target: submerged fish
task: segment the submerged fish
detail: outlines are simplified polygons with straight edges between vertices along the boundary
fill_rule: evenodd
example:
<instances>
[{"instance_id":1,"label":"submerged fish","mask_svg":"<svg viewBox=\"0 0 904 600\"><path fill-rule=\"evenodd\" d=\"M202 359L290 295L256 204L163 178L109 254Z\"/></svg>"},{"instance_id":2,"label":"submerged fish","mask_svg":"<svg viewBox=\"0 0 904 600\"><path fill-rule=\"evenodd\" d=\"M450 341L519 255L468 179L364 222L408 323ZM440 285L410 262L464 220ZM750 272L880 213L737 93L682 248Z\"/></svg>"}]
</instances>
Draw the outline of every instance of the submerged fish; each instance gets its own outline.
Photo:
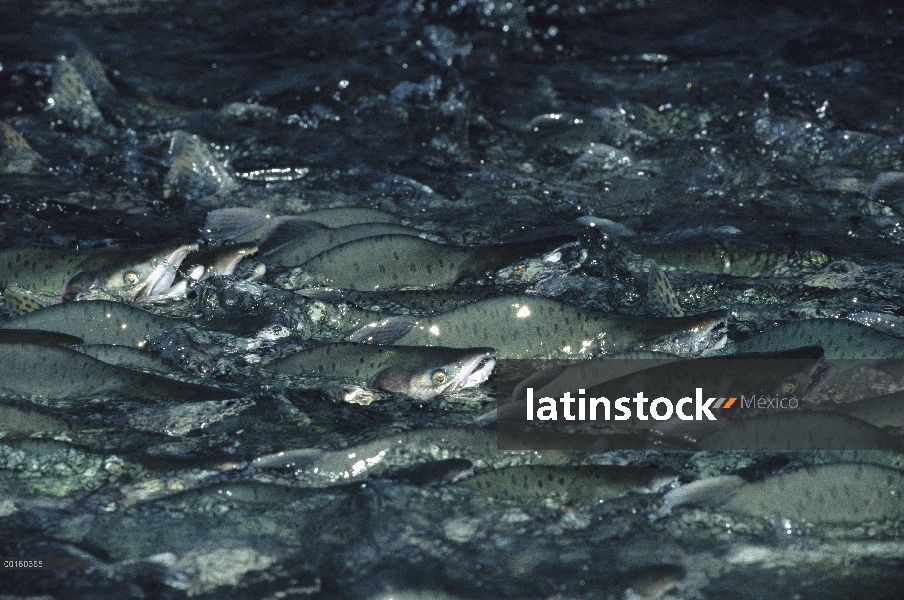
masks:
<instances>
[{"instance_id":1,"label":"submerged fish","mask_svg":"<svg viewBox=\"0 0 904 600\"><path fill-rule=\"evenodd\" d=\"M737 475L720 476L699 480L672 490L665 495L661 514L665 514L680 506L718 507L719 511L761 518L778 519L819 525L826 524L854 524L901 518L904 514L904 476L899 470L871 464L855 463L838 463L807 467L782 473L751 483L746 483Z\"/></svg>"},{"instance_id":2,"label":"submerged fish","mask_svg":"<svg viewBox=\"0 0 904 600\"><path fill-rule=\"evenodd\" d=\"M884 334L868 327L845 319L808 319L784 324L733 345L732 350L739 352L761 352L776 351L806 345L818 345L824 349L826 359L832 360L847 359L879 359L904 358L904 339Z\"/></svg>"},{"instance_id":3,"label":"submerged fish","mask_svg":"<svg viewBox=\"0 0 904 600\"><path fill-rule=\"evenodd\" d=\"M391 223L400 224L401 220L394 216L371 208L351 207L339 207L315 210L295 215L274 215L262 210L242 207L234 207L213 210L209 212L204 227L204 233L208 238L230 240L236 242L254 242L265 243L272 237L286 236L290 232L299 237L307 233L317 231L325 227L335 228L364 223Z\"/></svg>"},{"instance_id":4,"label":"submerged fish","mask_svg":"<svg viewBox=\"0 0 904 600\"><path fill-rule=\"evenodd\" d=\"M336 343L313 348L270 362L268 367L281 372L318 377L352 380L372 388L425 400L463 388L475 387L487 380L495 365L495 351L491 348L427 348L404 346L380 346L350 343Z\"/></svg>"},{"instance_id":5,"label":"submerged fish","mask_svg":"<svg viewBox=\"0 0 904 600\"><path fill-rule=\"evenodd\" d=\"M85 343L82 338L75 336L57 332L34 329L0 329L0 343L42 343L67 347Z\"/></svg>"},{"instance_id":6,"label":"submerged fish","mask_svg":"<svg viewBox=\"0 0 904 600\"><path fill-rule=\"evenodd\" d=\"M54 400L71 400L109 396L115 396L135 400L152 400L189 402L238 398L241 394L223 389L181 382L165 377L143 373L103 362L74 350L42 344L0 344L0 392L22 397L36 397Z\"/></svg>"},{"instance_id":7,"label":"submerged fish","mask_svg":"<svg viewBox=\"0 0 904 600\"><path fill-rule=\"evenodd\" d=\"M402 290L374 291L322 289L311 288L299 291L299 295L332 303L345 303L369 311L380 311L386 313L414 313L427 315L447 312L456 308L492 297L493 292L484 292L449 290Z\"/></svg>"},{"instance_id":8,"label":"submerged fish","mask_svg":"<svg viewBox=\"0 0 904 600\"><path fill-rule=\"evenodd\" d=\"M488 498L495 501L512 502L519 505L552 503L556 506L565 505L583 508L589 508L605 500L616 498L632 491L643 492L655 491L677 478L674 474L662 469L610 465L600 466L593 465L572 467L560 466L525 465L504 468L477 474L457 484L456 489L469 489L479 498Z\"/></svg>"},{"instance_id":9,"label":"submerged fish","mask_svg":"<svg viewBox=\"0 0 904 600\"><path fill-rule=\"evenodd\" d=\"M193 244L176 244L140 249L85 252L56 248L16 248L0 251L0 284L13 312L20 314L51 304L74 299L80 294L92 291L99 291L129 301L165 296L169 292L178 268L186 256L198 247Z\"/></svg>"},{"instance_id":10,"label":"submerged fish","mask_svg":"<svg viewBox=\"0 0 904 600\"><path fill-rule=\"evenodd\" d=\"M551 416L541 427L546 431L554 431L559 418L564 414L568 426L575 434L638 434L654 429L675 438L705 435L739 412L742 403L734 402L725 406L737 405L732 411L720 410L726 399L741 396L779 398L802 396L822 358L822 348L807 347L778 353L747 354L674 361L651 361L655 366L639 370L627 362L628 374L601 381L582 380L583 387L566 389L557 396L540 396L540 392L558 392L570 382L552 382L552 389L532 391L525 382L521 384L514 402L500 406L498 416L510 431L525 424L525 415L536 413L541 421ZM680 399L690 406L684 414L699 414L698 420L687 419L678 415L675 407ZM713 419L704 418L694 399L699 396L705 404ZM619 418L618 400L623 400L631 414ZM567 409L558 403L568 391L572 400ZM654 399L669 398L671 403L660 404L654 411ZM613 361L616 372L620 366L618 361Z\"/></svg>"},{"instance_id":11,"label":"submerged fish","mask_svg":"<svg viewBox=\"0 0 904 600\"><path fill-rule=\"evenodd\" d=\"M415 462L436 460L436 456L467 459L476 464L515 464L528 462L533 464L562 465L576 458L577 452L552 450L525 452L499 452L496 432L488 429L454 428L422 429L401 432L341 449L329 450L314 448L290 449L252 459L251 465L258 468L293 469L297 475L306 472L317 485L327 482L358 480L391 469L409 467Z\"/></svg>"},{"instance_id":12,"label":"submerged fish","mask_svg":"<svg viewBox=\"0 0 904 600\"><path fill-rule=\"evenodd\" d=\"M181 370L172 364L151 353L132 346L105 344L84 344L75 348L76 350L106 363L135 370L151 372L168 375L185 375L185 371Z\"/></svg>"},{"instance_id":13,"label":"submerged fish","mask_svg":"<svg viewBox=\"0 0 904 600\"><path fill-rule=\"evenodd\" d=\"M876 178L867 193L870 199L883 201L896 208L904 196L904 173L897 171L881 172Z\"/></svg>"},{"instance_id":14,"label":"submerged fish","mask_svg":"<svg viewBox=\"0 0 904 600\"><path fill-rule=\"evenodd\" d=\"M177 327L182 321L158 315L118 302L98 300L92 301L73 302L51 306L18 317L0 325L0 333L4 330L38 329L77 336L89 344L118 344L138 347L142 347L148 337Z\"/></svg>"},{"instance_id":15,"label":"submerged fish","mask_svg":"<svg viewBox=\"0 0 904 600\"><path fill-rule=\"evenodd\" d=\"M402 225L390 223L363 223L334 228L325 228L309 232L288 242L283 239L274 242L272 236L268 241L268 245L272 248L264 251L263 255L265 262L276 266L293 267L301 265L319 254L342 244L361 239L375 236L396 234L422 237L428 234L420 230Z\"/></svg>"},{"instance_id":16,"label":"submerged fish","mask_svg":"<svg viewBox=\"0 0 904 600\"><path fill-rule=\"evenodd\" d=\"M844 463L816 466L783 473L745 486L720 506L725 511L757 517L770 517L817 524L858 523L888 519L900 519L904 514L904 476L899 470L868 464L849 464Z\"/></svg>"},{"instance_id":17,"label":"submerged fish","mask_svg":"<svg viewBox=\"0 0 904 600\"><path fill-rule=\"evenodd\" d=\"M582 395L588 397L616 399L622 397L632 398L641 390L649 400L662 397L674 400L684 397L693 397L696 389L702 389L702 396L727 399L742 396L779 398L803 395L810 383L811 378L823 357L823 349L814 346L773 353L749 353L669 362L588 387ZM642 420L634 413L631 419L622 423L629 428L649 428L670 425L683 425L683 421L673 417L667 421L651 419ZM734 416L726 413L720 416Z\"/></svg>"},{"instance_id":18,"label":"submerged fish","mask_svg":"<svg viewBox=\"0 0 904 600\"><path fill-rule=\"evenodd\" d=\"M732 422L725 428L704 437L696 446L703 450L741 450L745 451L800 450L887 450L904 448L904 440L896 440L875 426L858 418L831 412L795 410L788 412L762 415Z\"/></svg>"},{"instance_id":19,"label":"submerged fish","mask_svg":"<svg viewBox=\"0 0 904 600\"><path fill-rule=\"evenodd\" d=\"M620 238L618 244L626 249L647 259L655 260L661 264L686 270L704 273L752 277L767 275L783 275L821 266L828 262L828 257L820 251L798 252L779 248L751 246L732 243L707 243L683 242L671 244L641 244Z\"/></svg>"},{"instance_id":20,"label":"submerged fish","mask_svg":"<svg viewBox=\"0 0 904 600\"><path fill-rule=\"evenodd\" d=\"M583 352L597 350L607 353L620 352L658 344L682 336L690 336L698 340L724 337L724 332L717 331L726 324L727 312L718 311L679 318L654 318L604 313L579 309L547 298L532 296L503 296L472 303L449 312L418 320L413 327L393 342L403 345L462 347L487 346L495 348L500 359L547 358L572 358L581 356Z\"/></svg>"},{"instance_id":21,"label":"submerged fish","mask_svg":"<svg viewBox=\"0 0 904 600\"><path fill-rule=\"evenodd\" d=\"M841 413L860 419L877 427L888 427L899 428L904 427L904 392L897 392L873 398L869 398L839 405L836 410Z\"/></svg>"},{"instance_id":22,"label":"submerged fish","mask_svg":"<svg viewBox=\"0 0 904 600\"><path fill-rule=\"evenodd\" d=\"M570 365L551 367L535 373L517 385L512 394L512 401L524 400L525 396L526 387L534 388L534 398L550 397L559 399L566 392L576 393L580 389L585 389L600 383L660 365L682 360L679 356L661 352L638 351L586 360L582 360Z\"/></svg>"},{"instance_id":23,"label":"submerged fish","mask_svg":"<svg viewBox=\"0 0 904 600\"><path fill-rule=\"evenodd\" d=\"M28 409L0 404L0 431L9 436L26 436L36 433L62 433L73 429L72 425L66 421L47 414L42 411L34 409Z\"/></svg>"},{"instance_id":24,"label":"submerged fish","mask_svg":"<svg viewBox=\"0 0 904 600\"><path fill-rule=\"evenodd\" d=\"M292 287L325 286L361 290L412 289L433 289L446 288L466 276L494 271L527 257L544 254L574 240L573 236L559 236L528 242L469 247L441 244L413 236L393 234L370 237L349 242L330 249L307 261L297 269L298 278L291 282Z\"/></svg>"}]
</instances>

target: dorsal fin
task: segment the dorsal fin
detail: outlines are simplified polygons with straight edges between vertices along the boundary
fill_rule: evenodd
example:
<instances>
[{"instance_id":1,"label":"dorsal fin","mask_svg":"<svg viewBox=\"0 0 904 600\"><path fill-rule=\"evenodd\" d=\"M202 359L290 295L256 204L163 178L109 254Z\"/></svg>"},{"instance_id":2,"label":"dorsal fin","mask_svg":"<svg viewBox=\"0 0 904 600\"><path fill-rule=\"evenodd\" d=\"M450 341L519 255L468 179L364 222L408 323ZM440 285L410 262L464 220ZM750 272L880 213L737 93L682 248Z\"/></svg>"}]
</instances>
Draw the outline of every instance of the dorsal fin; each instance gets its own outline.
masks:
<instances>
[{"instance_id":1,"label":"dorsal fin","mask_svg":"<svg viewBox=\"0 0 904 600\"><path fill-rule=\"evenodd\" d=\"M314 231L328 228L320 223L297 216L288 215L274 218L270 226L262 235L259 242L260 251L264 254L270 252L288 243L296 241Z\"/></svg>"},{"instance_id":2,"label":"dorsal fin","mask_svg":"<svg viewBox=\"0 0 904 600\"><path fill-rule=\"evenodd\" d=\"M651 262L650 267L648 283L648 301L653 309L670 317L679 317L686 316L665 274L662 270L655 262Z\"/></svg>"},{"instance_id":3,"label":"dorsal fin","mask_svg":"<svg viewBox=\"0 0 904 600\"><path fill-rule=\"evenodd\" d=\"M242 207L232 207L210 211L207 216L203 231L204 236L209 239L228 240L239 242L256 242L269 226L269 219L266 212L260 210Z\"/></svg>"}]
</instances>

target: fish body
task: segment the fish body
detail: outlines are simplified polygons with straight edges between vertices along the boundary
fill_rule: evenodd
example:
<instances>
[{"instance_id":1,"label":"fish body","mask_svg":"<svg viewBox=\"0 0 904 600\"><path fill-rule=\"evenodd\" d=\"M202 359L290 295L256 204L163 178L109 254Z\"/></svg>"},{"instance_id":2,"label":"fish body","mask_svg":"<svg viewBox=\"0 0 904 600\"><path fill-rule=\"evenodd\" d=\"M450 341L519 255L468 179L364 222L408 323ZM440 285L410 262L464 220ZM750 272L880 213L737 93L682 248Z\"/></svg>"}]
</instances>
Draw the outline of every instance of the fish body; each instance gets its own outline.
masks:
<instances>
[{"instance_id":1,"label":"fish body","mask_svg":"<svg viewBox=\"0 0 904 600\"><path fill-rule=\"evenodd\" d=\"M391 313L413 313L427 315L442 313L491 297L494 292L482 292L451 290L395 290L379 291L337 290L329 288L317 289L303 289L298 294L311 298L334 303L342 302L364 310Z\"/></svg>"},{"instance_id":2,"label":"fish body","mask_svg":"<svg viewBox=\"0 0 904 600\"><path fill-rule=\"evenodd\" d=\"M888 427L899 428L904 427L904 392L896 392L878 397L865 399L843 404L835 408L839 412L857 418L878 427Z\"/></svg>"},{"instance_id":3,"label":"fish body","mask_svg":"<svg viewBox=\"0 0 904 600\"><path fill-rule=\"evenodd\" d=\"M401 223L401 218L376 209L364 207L334 207L307 211L298 215L304 218L321 224L325 226L333 228L362 223Z\"/></svg>"},{"instance_id":4,"label":"fish body","mask_svg":"<svg viewBox=\"0 0 904 600\"><path fill-rule=\"evenodd\" d=\"M704 401L712 397L716 400L742 396L780 398L802 396L822 358L822 348L807 347L776 353L746 354L683 360L613 360L610 367L602 358L582 371L579 362L568 378L535 381L537 389L527 393L534 375L516 388L512 402L499 406L498 417L509 429L521 426L528 411L526 402L532 397L534 410L556 410L555 417L546 424L554 428L563 414L558 412L559 399L568 391L573 402L570 412L579 416L567 425L582 434L636 434L655 429L675 438L691 435L697 438L708 433L736 414L720 410L721 403L710 403L714 420L689 421L669 412L661 406L655 410L662 418L653 417L653 400L660 398L670 399L672 407L687 397L693 407L698 388ZM630 418L620 419L619 399L630 412ZM635 400L640 392L645 398L642 409ZM593 381L592 375L606 377L603 381ZM627 374L613 376L623 369ZM652 364L649 368L643 368L645 362ZM689 408L686 413L693 413L695 409Z\"/></svg>"},{"instance_id":5,"label":"fish body","mask_svg":"<svg viewBox=\"0 0 904 600\"><path fill-rule=\"evenodd\" d=\"M684 397L694 398L696 389L701 388L703 397L725 398L742 396L780 398L803 395L809 385L812 376L824 356L820 347L804 347L775 353L752 353L669 362L587 387L582 395L588 398L607 398L612 401L624 397L633 398L641 391L649 401L663 396L675 402ZM683 423L673 415L668 421L650 418L640 419L634 410L630 419L623 421L601 421L604 426L623 426L632 429L660 428L666 423L675 426ZM716 412L717 418L733 416Z\"/></svg>"},{"instance_id":6,"label":"fish body","mask_svg":"<svg viewBox=\"0 0 904 600\"><path fill-rule=\"evenodd\" d=\"M38 329L76 336L83 339L86 344L118 344L138 347L142 347L148 337L177 327L182 321L158 315L121 303L110 301L98 300L65 303L51 306L20 316L0 325L0 330Z\"/></svg>"},{"instance_id":7,"label":"fish body","mask_svg":"<svg viewBox=\"0 0 904 600\"><path fill-rule=\"evenodd\" d=\"M71 424L65 421L47 414L41 411L0 404L0 430L8 436L26 436L36 433L61 433L69 431L73 428Z\"/></svg>"},{"instance_id":8,"label":"fish body","mask_svg":"<svg viewBox=\"0 0 904 600\"><path fill-rule=\"evenodd\" d=\"M103 362L74 350L42 344L0 344L0 392L20 397L35 397L53 400L71 400L109 396L123 397L128 399L190 402L236 398L241 394L222 389L186 383L160 376L142 373Z\"/></svg>"},{"instance_id":9,"label":"fish body","mask_svg":"<svg viewBox=\"0 0 904 600\"><path fill-rule=\"evenodd\" d=\"M455 483L473 475L474 471L473 463L469 460L457 458L452 458L422 463L417 463L389 474L387 478L394 481L398 481L413 485L421 485L451 483Z\"/></svg>"},{"instance_id":10,"label":"fish body","mask_svg":"<svg viewBox=\"0 0 904 600\"><path fill-rule=\"evenodd\" d=\"M657 489L676 478L674 474L661 469L607 465L602 466L594 465L570 467L565 466L524 465L504 468L477 474L457 484L456 488L468 489L478 497L490 498L498 502L512 502L520 505L552 503L556 506L565 505L587 509L605 500L616 498L632 491L648 492Z\"/></svg>"},{"instance_id":11,"label":"fish body","mask_svg":"<svg viewBox=\"0 0 904 600\"><path fill-rule=\"evenodd\" d=\"M360 290L415 289L439 289L448 287L463 277L496 270L526 257L543 254L572 241L572 236L560 236L530 242L471 247L441 244L410 235L390 234L356 240L334 247L314 257L298 267L302 274L299 287L324 286Z\"/></svg>"},{"instance_id":12,"label":"fish body","mask_svg":"<svg viewBox=\"0 0 904 600\"><path fill-rule=\"evenodd\" d=\"M345 342L320 346L269 362L269 368L281 372L309 376L351 380L372 388L420 399L428 399L463 388L474 387L484 382L490 375L495 364L495 351L491 348L429 348L398 346L380 346Z\"/></svg>"},{"instance_id":13,"label":"fish body","mask_svg":"<svg viewBox=\"0 0 904 600\"><path fill-rule=\"evenodd\" d=\"M74 349L87 355L106 363L140 371L148 371L160 374L171 375L185 375L185 372L157 356L133 346L105 344L83 344Z\"/></svg>"},{"instance_id":14,"label":"fish body","mask_svg":"<svg viewBox=\"0 0 904 600\"><path fill-rule=\"evenodd\" d=\"M661 352L634 352L579 361L571 365L551 367L535 373L520 383L513 392L512 401L523 400L526 396L525 391L528 386L534 388L534 398L548 397L559 398L566 392L574 394L580 389L589 388L603 381L607 381L660 365L682 360L681 357Z\"/></svg>"},{"instance_id":15,"label":"fish body","mask_svg":"<svg viewBox=\"0 0 904 600\"><path fill-rule=\"evenodd\" d=\"M904 339L884 334L864 325L843 319L808 319L784 324L733 345L733 350L739 352L763 352L776 351L806 345L818 345L824 349L826 359L832 360L849 359L881 359L904 358Z\"/></svg>"},{"instance_id":16,"label":"fish body","mask_svg":"<svg viewBox=\"0 0 904 600\"><path fill-rule=\"evenodd\" d=\"M735 494L722 504L721 508L729 512L756 517L786 519L799 522L822 524L857 523L887 519L900 519L904 514L904 476L899 470L869 464L842 463L823 465L790 471L744 486Z\"/></svg>"},{"instance_id":17,"label":"fish body","mask_svg":"<svg viewBox=\"0 0 904 600\"><path fill-rule=\"evenodd\" d=\"M189 253L198 247L193 244L177 244L139 249L83 252L57 248L16 248L0 251L0 287L4 287L14 313L21 314L42 306L75 299L80 294L97 291L128 301L153 298L166 295L174 281L178 267ZM29 304L25 299L34 298L34 304Z\"/></svg>"},{"instance_id":18,"label":"fish body","mask_svg":"<svg viewBox=\"0 0 904 600\"><path fill-rule=\"evenodd\" d=\"M499 464L502 459L508 464L524 463L562 465L577 458L578 452L556 450L534 451L527 453L498 451L497 433L486 428L430 428L405 431L340 449L326 450L315 448L288 449L253 459L250 464L257 468L294 469L297 475L306 470L310 481L318 484L358 480L393 469L409 467L415 462L432 461L437 454L453 458L464 458L476 464Z\"/></svg>"},{"instance_id":19,"label":"fish body","mask_svg":"<svg viewBox=\"0 0 904 600\"><path fill-rule=\"evenodd\" d=\"M76 336L57 332L34 329L0 329L0 343L41 343L68 347L83 344L85 340Z\"/></svg>"},{"instance_id":20,"label":"fish body","mask_svg":"<svg viewBox=\"0 0 904 600\"><path fill-rule=\"evenodd\" d=\"M319 254L339 245L364 238L382 235L406 235L418 237L426 233L420 230L402 225L391 223L362 223L333 228L326 228L312 231L296 239L280 244L268 251L264 252L263 256L266 263L276 266L293 267L301 265Z\"/></svg>"},{"instance_id":21,"label":"fish body","mask_svg":"<svg viewBox=\"0 0 904 600\"><path fill-rule=\"evenodd\" d=\"M752 277L767 275L781 275L821 266L828 262L828 257L820 251L799 252L771 247L762 247L730 243L685 242L670 244L643 244L621 239L618 243L633 253L667 266L702 273Z\"/></svg>"},{"instance_id":22,"label":"fish body","mask_svg":"<svg viewBox=\"0 0 904 600\"><path fill-rule=\"evenodd\" d=\"M353 207L339 207L315 210L295 215L276 215L257 209L242 207L232 207L209 211L203 231L208 238L228 240L235 242L258 242L265 245L273 237L284 237L291 234L301 237L309 233L325 228L336 228L365 223L389 223L400 224L401 220L394 216L371 208Z\"/></svg>"},{"instance_id":23,"label":"fish body","mask_svg":"<svg viewBox=\"0 0 904 600\"><path fill-rule=\"evenodd\" d=\"M707 334L726 322L727 313L720 311L678 318L654 318L613 314L584 310L543 297L521 295L492 298L466 305L449 312L421 319L407 332L393 343L404 345L462 347L489 346L495 348L500 359L548 358L576 358L589 349L598 349L605 353L622 352L658 342L662 339L684 334L699 335Z\"/></svg>"},{"instance_id":24,"label":"fish body","mask_svg":"<svg viewBox=\"0 0 904 600\"><path fill-rule=\"evenodd\" d=\"M882 450L901 449L902 444L869 422L834 412L794 410L782 413L765 414L732 422L725 428L705 436L696 446L703 450L779 451L786 450Z\"/></svg>"},{"instance_id":25,"label":"fish body","mask_svg":"<svg viewBox=\"0 0 904 600\"><path fill-rule=\"evenodd\" d=\"M0 286L6 287L13 285L43 294L55 295L62 299L66 284L71 277L82 270L82 265L90 254L57 248L35 248L27 247L9 249L0 251Z\"/></svg>"}]
</instances>

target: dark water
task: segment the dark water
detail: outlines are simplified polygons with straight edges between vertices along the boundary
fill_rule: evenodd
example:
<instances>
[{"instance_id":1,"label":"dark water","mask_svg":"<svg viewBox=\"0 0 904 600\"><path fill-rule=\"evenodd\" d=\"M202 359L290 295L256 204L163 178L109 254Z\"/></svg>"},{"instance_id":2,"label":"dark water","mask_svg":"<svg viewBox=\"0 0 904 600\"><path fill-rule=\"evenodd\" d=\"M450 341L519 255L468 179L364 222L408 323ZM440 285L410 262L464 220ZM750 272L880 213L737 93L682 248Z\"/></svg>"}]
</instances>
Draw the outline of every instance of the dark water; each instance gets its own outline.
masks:
<instances>
[{"instance_id":1,"label":"dark water","mask_svg":"<svg viewBox=\"0 0 904 600\"><path fill-rule=\"evenodd\" d=\"M724 2L608 1L332 3L132 0L49 2L0 1L0 118L40 155L26 171L0 175L0 248L34 244L91 249L199 240L208 210L243 205L285 215L341 205L377 208L456 243L478 244L573 232L581 241L556 263L533 261L463 287L543 294L591 309L646 314L646 265L611 239L574 222L580 216L607 218L632 229L641 243L727 242L824 253L830 262L815 270L758 278L670 270L669 276L686 313L729 308L731 340L786 320L880 312L889 323L901 316L902 187L872 185L881 172L904 171L902 12L891 2ZM259 360L306 342L295 326L310 319L311 302L281 288L274 270L260 281L220 278L204 281L184 300L150 309L195 319L201 330L173 332L154 341L156 350L202 380L242 390L251 401L230 407L147 407L126 401L45 404L42 408L80 424L74 431L0 439L0 556L91 556L90 572L3 573L3 598L361 597L450 598L901 598L903 548L900 519L825 525L684 507L661 517L662 492L634 493L585 508L552 501L496 501L454 485L419 485L378 477L423 462L465 457L480 471L516 464L621 464L670 468L683 483L749 468L757 478L787 468L849 459L901 469L900 454L603 453L587 456L495 452L492 431L473 433L462 426L493 407L492 386L422 403L382 394L369 406L342 402L349 389L274 379L256 368ZM359 457L381 457L349 477L323 473L355 466L342 452L320 454L289 469L260 468L249 460L283 450L343 448L367 442ZM216 176L176 177L175 131L196 135L213 162ZM60 55L78 66L97 106L49 101ZM95 56L111 86L91 76L83 56Z\"/></svg>"}]
</instances>

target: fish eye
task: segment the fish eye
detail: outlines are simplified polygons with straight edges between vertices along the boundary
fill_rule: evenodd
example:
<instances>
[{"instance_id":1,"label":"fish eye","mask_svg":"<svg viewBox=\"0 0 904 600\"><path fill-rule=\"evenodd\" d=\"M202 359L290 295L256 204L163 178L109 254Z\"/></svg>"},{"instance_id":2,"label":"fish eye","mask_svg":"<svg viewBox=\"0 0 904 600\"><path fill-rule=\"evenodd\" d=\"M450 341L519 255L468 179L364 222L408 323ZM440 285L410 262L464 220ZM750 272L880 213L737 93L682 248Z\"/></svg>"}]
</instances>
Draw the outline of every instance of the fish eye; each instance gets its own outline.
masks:
<instances>
[{"instance_id":1,"label":"fish eye","mask_svg":"<svg viewBox=\"0 0 904 600\"><path fill-rule=\"evenodd\" d=\"M447 380L447 375L445 371L441 369L436 369L431 375L431 379L435 385L442 385Z\"/></svg>"},{"instance_id":2,"label":"fish eye","mask_svg":"<svg viewBox=\"0 0 904 600\"><path fill-rule=\"evenodd\" d=\"M792 380L785 380L782 385L782 394L789 394L794 392L796 388L796 383Z\"/></svg>"},{"instance_id":3,"label":"fish eye","mask_svg":"<svg viewBox=\"0 0 904 600\"><path fill-rule=\"evenodd\" d=\"M139 282L140 278L139 274L133 271L128 271L123 277L124 282L129 285L135 285Z\"/></svg>"}]
</instances>

